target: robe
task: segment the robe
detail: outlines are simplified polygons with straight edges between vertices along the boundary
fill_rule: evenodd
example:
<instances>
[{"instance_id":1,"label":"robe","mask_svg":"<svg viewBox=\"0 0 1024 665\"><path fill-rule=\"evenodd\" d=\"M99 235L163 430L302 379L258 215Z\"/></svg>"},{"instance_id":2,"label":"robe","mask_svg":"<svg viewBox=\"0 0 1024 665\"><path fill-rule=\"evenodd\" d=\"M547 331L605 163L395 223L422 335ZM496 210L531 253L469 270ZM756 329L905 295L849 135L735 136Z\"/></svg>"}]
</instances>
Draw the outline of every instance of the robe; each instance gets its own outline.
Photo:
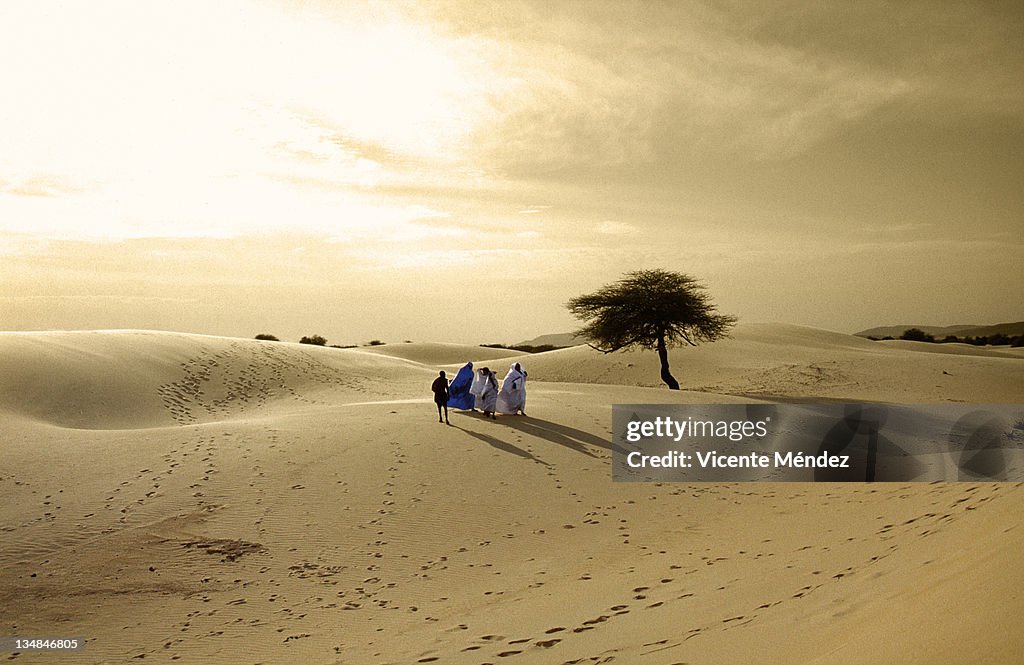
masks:
<instances>
[{"instance_id":1,"label":"robe","mask_svg":"<svg viewBox=\"0 0 1024 665\"><path fill-rule=\"evenodd\" d=\"M526 392L525 386L526 380L526 373L516 369L516 362L510 369L504 378L497 399L497 411L504 414L515 414L519 411L525 410Z\"/></svg>"},{"instance_id":2,"label":"robe","mask_svg":"<svg viewBox=\"0 0 1024 665\"><path fill-rule=\"evenodd\" d=\"M476 408L482 408L482 401L480 397L484 389L485 377L482 369L476 371L470 388L470 392L475 398L475 404Z\"/></svg>"},{"instance_id":3,"label":"robe","mask_svg":"<svg viewBox=\"0 0 1024 665\"><path fill-rule=\"evenodd\" d=\"M492 372L488 376L482 377L480 393L477 399L477 407L486 413L494 413L496 409L496 404L499 391L498 392L497 380Z\"/></svg>"},{"instance_id":4,"label":"robe","mask_svg":"<svg viewBox=\"0 0 1024 665\"><path fill-rule=\"evenodd\" d=\"M449 408L464 410L469 410L474 408L475 397L470 391L474 376L472 363L470 362L461 368L449 386L449 395L448 404Z\"/></svg>"}]
</instances>

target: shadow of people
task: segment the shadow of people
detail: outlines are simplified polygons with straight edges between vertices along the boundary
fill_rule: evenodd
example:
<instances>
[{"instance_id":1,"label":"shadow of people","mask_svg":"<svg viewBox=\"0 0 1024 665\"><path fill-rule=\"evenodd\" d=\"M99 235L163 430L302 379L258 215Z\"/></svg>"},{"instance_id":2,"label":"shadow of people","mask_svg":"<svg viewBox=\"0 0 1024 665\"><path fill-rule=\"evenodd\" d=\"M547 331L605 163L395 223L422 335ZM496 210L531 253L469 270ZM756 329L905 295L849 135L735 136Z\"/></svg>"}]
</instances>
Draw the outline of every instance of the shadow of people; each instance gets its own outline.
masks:
<instances>
[{"instance_id":1,"label":"shadow of people","mask_svg":"<svg viewBox=\"0 0 1024 665\"><path fill-rule=\"evenodd\" d=\"M497 420L498 423L532 436L538 437L573 450L591 457L598 458L587 446L592 446L607 450L613 448L613 444L608 440L604 439L585 431L549 421L532 417L505 416Z\"/></svg>"},{"instance_id":2,"label":"shadow of people","mask_svg":"<svg viewBox=\"0 0 1024 665\"><path fill-rule=\"evenodd\" d=\"M884 404L849 404L844 407L843 416L825 434L817 451L819 455L845 453L848 458L848 466L844 468L818 467L814 469L814 481L819 482L866 482L885 481L910 482L924 473L926 468L919 460L883 433L883 429L902 431L912 431L913 424L900 426L892 423L900 415Z\"/></svg>"},{"instance_id":3,"label":"shadow of people","mask_svg":"<svg viewBox=\"0 0 1024 665\"><path fill-rule=\"evenodd\" d=\"M531 453L520 448L510 443L501 440L490 435L477 432L460 427L457 425L452 425L453 428L461 431L503 452L512 454L547 467L552 465L538 458Z\"/></svg>"}]
</instances>

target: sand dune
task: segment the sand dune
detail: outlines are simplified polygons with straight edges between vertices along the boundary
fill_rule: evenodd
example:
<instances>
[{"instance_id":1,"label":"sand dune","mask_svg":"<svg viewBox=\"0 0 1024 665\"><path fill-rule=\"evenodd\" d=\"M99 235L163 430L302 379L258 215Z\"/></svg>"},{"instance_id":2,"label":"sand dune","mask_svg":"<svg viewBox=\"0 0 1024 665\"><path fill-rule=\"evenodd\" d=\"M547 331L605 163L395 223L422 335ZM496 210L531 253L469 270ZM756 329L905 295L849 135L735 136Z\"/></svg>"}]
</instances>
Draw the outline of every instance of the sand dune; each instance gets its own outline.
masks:
<instances>
[{"instance_id":1,"label":"sand dune","mask_svg":"<svg viewBox=\"0 0 1024 665\"><path fill-rule=\"evenodd\" d=\"M451 428L436 423L427 388L450 345L427 346L404 359L372 352L155 332L0 333L0 423L4 456L0 473L0 635L78 635L91 640L83 653L59 657L61 662L466 663L703 663L1010 662L1024 647L1015 619L1024 611L1019 560L1024 532L1014 526L1024 505L1023 484L848 485L812 484L622 484L609 482L610 403L670 401L746 401L745 393L861 399L1021 401L1020 359L924 353L826 332L785 326L748 326L729 342L678 351L672 356L684 385L717 393L626 385L658 381L652 354L601 354L582 348L528 356L530 416L487 421L474 414L453 413ZM45 662L25 652L14 661Z\"/></svg>"},{"instance_id":2,"label":"sand dune","mask_svg":"<svg viewBox=\"0 0 1024 665\"><path fill-rule=\"evenodd\" d=\"M392 344L373 347L366 347L365 350L372 353L411 360L425 365L436 366L456 365L461 366L470 361L477 363L500 359L519 357L526 355L512 350L460 344L424 343L410 343L406 344Z\"/></svg>"},{"instance_id":3,"label":"sand dune","mask_svg":"<svg viewBox=\"0 0 1024 665\"><path fill-rule=\"evenodd\" d=\"M892 345L834 332L781 324L740 324L732 338L712 344L670 350L670 367L684 389L706 392L771 397L801 398L811 396L852 400L930 402L953 401L983 402L1024 401L1024 383L1021 379L1020 358L1004 352L986 351L964 345L939 345L909 342ZM587 347L576 347L527 357L521 360L532 376L555 381L661 386L657 355L648 351L619 352L605 355ZM961 347L963 354L949 348L945 353L933 353L933 347Z\"/></svg>"},{"instance_id":4,"label":"sand dune","mask_svg":"<svg viewBox=\"0 0 1024 665\"><path fill-rule=\"evenodd\" d=\"M425 368L358 350L341 350L307 345L144 331L118 331L114 332L0 333L0 409L57 425L94 429L116 429L165 426L226 419L256 413L281 400L315 405L317 390L336 389L332 397L342 394L348 398L385 397L394 394L384 386L422 380Z\"/></svg>"}]
</instances>

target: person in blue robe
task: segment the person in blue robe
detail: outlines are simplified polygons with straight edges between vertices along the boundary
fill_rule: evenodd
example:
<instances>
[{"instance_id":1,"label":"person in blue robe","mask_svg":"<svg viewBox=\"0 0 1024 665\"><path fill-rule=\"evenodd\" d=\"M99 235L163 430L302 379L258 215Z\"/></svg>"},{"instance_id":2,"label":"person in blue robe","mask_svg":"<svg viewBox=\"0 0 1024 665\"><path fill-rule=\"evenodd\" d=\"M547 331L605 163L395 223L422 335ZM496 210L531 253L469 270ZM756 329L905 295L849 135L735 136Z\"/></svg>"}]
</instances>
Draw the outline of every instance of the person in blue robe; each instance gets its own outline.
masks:
<instances>
[{"instance_id":1,"label":"person in blue robe","mask_svg":"<svg viewBox=\"0 0 1024 665\"><path fill-rule=\"evenodd\" d=\"M474 378L473 363L471 361L461 368L449 386L449 394L448 407L463 410L474 410L475 402L476 397L470 391Z\"/></svg>"}]
</instances>

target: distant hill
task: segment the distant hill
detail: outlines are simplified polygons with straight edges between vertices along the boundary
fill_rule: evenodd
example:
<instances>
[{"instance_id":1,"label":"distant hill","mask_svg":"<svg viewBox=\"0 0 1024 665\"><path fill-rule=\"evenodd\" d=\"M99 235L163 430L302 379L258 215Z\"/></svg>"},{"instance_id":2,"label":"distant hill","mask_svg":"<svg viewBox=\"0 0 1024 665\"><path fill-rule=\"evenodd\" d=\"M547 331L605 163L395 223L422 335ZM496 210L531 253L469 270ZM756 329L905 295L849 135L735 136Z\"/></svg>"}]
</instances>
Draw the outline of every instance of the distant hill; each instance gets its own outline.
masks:
<instances>
[{"instance_id":1,"label":"distant hill","mask_svg":"<svg viewBox=\"0 0 1024 665\"><path fill-rule=\"evenodd\" d=\"M542 335L532 339L517 343L512 346L535 346L550 345L560 347L570 347L585 344L587 340L577 337L571 332L564 333L558 333Z\"/></svg>"},{"instance_id":2,"label":"distant hill","mask_svg":"<svg viewBox=\"0 0 1024 665\"><path fill-rule=\"evenodd\" d=\"M1012 323L1004 323L988 326L981 326L968 329L960 332L958 336L962 337L967 336L975 337L996 335L1000 333L1011 337L1020 335L1024 335L1024 321Z\"/></svg>"},{"instance_id":3,"label":"distant hill","mask_svg":"<svg viewBox=\"0 0 1024 665\"><path fill-rule=\"evenodd\" d=\"M861 331L853 334L862 337L884 337L889 336L897 338L907 330L913 328L919 329L938 338L948 335L962 336L963 331L977 328L977 324L971 324L947 326L928 326L917 324L906 324L904 325L882 326Z\"/></svg>"},{"instance_id":4,"label":"distant hill","mask_svg":"<svg viewBox=\"0 0 1024 665\"><path fill-rule=\"evenodd\" d=\"M939 339L949 335L960 337L971 337L988 336L1000 333L1009 336L1024 335L1024 321L1012 323L1003 323L986 326L979 326L975 324L970 324L947 326L929 326L914 324L876 327L858 332L853 334L862 337L875 337L880 338L888 336L897 338L910 328L917 328Z\"/></svg>"}]
</instances>

